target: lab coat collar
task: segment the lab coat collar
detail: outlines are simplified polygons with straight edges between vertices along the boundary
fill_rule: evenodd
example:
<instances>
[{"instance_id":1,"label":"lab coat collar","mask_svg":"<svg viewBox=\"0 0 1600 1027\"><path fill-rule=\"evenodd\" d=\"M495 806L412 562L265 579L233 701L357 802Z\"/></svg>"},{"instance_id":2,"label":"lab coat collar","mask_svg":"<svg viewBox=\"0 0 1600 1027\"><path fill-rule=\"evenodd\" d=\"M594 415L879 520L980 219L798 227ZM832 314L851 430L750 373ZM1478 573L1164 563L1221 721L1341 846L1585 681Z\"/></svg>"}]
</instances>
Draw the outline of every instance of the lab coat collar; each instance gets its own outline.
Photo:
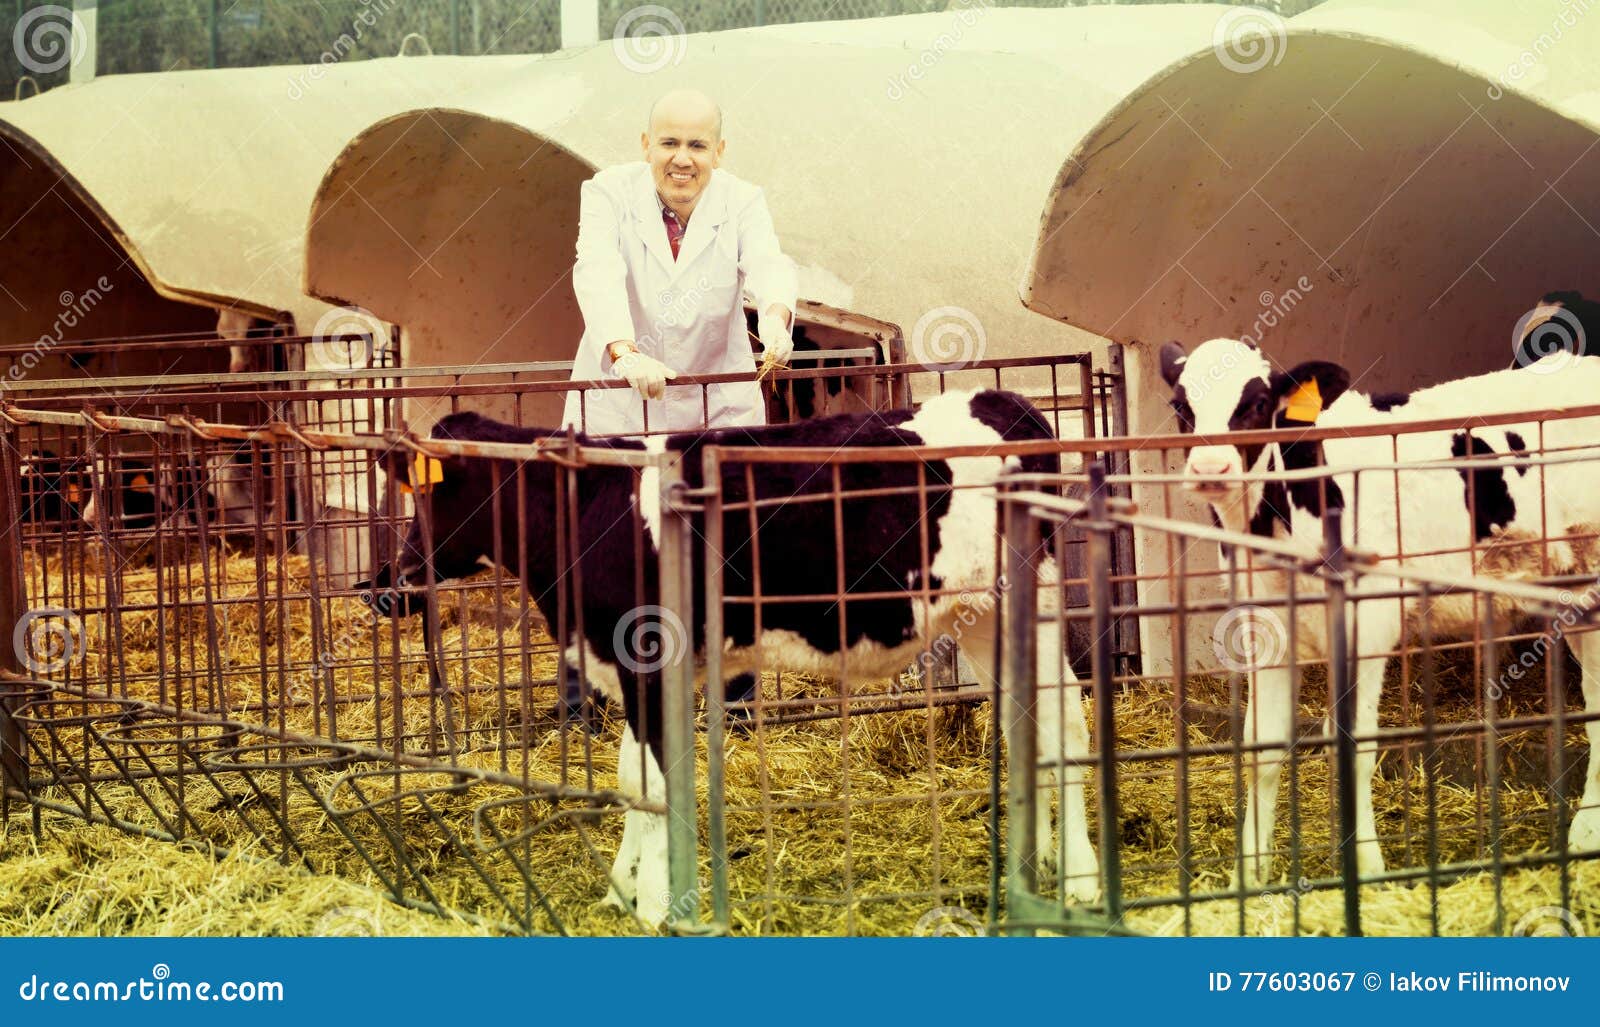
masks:
<instances>
[{"instance_id":1,"label":"lab coat collar","mask_svg":"<svg viewBox=\"0 0 1600 1027\"><path fill-rule=\"evenodd\" d=\"M714 168L710 181L695 208L680 247L679 257L674 261L662 217L662 203L656 191L650 166L646 164L639 179L634 207L635 216L642 224L640 231L646 246L668 270L669 280L678 276L711 243L717 228L727 219L727 184L722 173Z\"/></svg>"}]
</instances>

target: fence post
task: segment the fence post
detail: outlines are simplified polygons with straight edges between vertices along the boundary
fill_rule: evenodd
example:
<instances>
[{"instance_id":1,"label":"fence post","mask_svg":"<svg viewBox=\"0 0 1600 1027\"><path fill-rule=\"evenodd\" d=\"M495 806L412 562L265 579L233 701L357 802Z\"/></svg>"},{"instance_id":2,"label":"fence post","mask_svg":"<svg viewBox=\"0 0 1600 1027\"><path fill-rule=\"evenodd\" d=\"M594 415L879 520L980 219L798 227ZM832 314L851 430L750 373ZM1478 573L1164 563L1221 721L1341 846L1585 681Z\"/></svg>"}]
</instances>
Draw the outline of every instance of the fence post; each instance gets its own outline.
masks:
<instances>
[{"instance_id":1,"label":"fence post","mask_svg":"<svg viewBox=\"0 0 1600 1027\"><path fill-rule=\"evenodd\" d=\"M561 49L594 45L599 41L599 23L598 0L561 0L560 24L561 28Z\"/></svg>"},{"instance_id":2,"label":"fence post","mask_svg":"<svg viewBox=\"0 0 1600 1027\"><path fill-rule=\"evenodd\" d=\"M1035 625L1037 597L1035 547L1026 543L1034 519L1026 504L1008 495L1003 481L999 498L1002 509L1004 570L1009 587L1002 590L1002 616L1001 715L1007 749L1006 840L1005 868L1007 906L1013 912L1028 908L1037 888L1035 803L1041 800L1036 791L1038 734L1035 719L1037 644Z\"/></svg>"},{"instance_id":3,"label":"fence post","mask_svg":"<svg viewBox=\"0 0 1600 1027\"><path fill-rule=\"evenodd\" d=\"M0 435L0 819L9 818L11 795L26 796L28 777L25 750L19 726L13 717L15 702L27 688L19 679L25 674L17 629L21 624L26 604L22 567L20 471L15 433L7 431Z\"/></svg>"},{"instance_id":4,"label":"fence post","mask_svg":"<svg viewBox=\"0 0 1600 1027\"><path fill-rule=\"evenodd\" d=\"M220 6L221 0L212 0L210 12L209 29L209 67L213 69L218 67L220 44Z\"/></svg>"},{"instance_id":5,"label":"fence post","mask_svg":"<svg viewBox=\"0 0 1600 1027\"><path fill-rule=\"evenodd\" d=\"M663 651L666 661L659 672L662 697L664 771L668 817L669 889L669 924L683 932L699 931L698 844L698 814L695 784L695 726L691 540L694 534L685 505L681 454L659 457L660 559L659 601L664 619L678 618L683 644L674 643L670 627L664 630Z\"/></svg>"},{"instance_id":6,"label":"fence post","mask_svg":"<svg viewBox=\"0 0 1600 1027\"><path fill-rule=\"evenodd\" d=\"M1116 527L1107 522L1107 484L1104 464L1097 460L1088 466L1088 487L1089 521L1086 525L1093 629L1092 668L1096 748L1100 758L1099 792L1100 802L1099 825L1107 917L1115 922L1121 915L1117 753L1112 659L1118 643L1113 636L1112 604L1112 538Z\"/></svg>"},{"instance_id":7,"label":"fence post","mask_svg":"<svg viewBox=\"0 0 1600 1027\"><path fill-rule=\"evenodd\" d=\"M74 0L73 8L74 16L84 30L84 49L81 55L73 54L70 65L70 83L81 84L92 81L96 75L97 53L97 17L99 0Z\"/></svg>"},{"instance_id":8,"label":"fence post","mask_svg":"<svg viewBox=\"0 0 1600 1027\"><path fill-rule=\"evenodd\" d=\"M1356 820L1356 744L1353 737L1356 714L1356 700L1347 626L1347 557L1342 538L1342 509L1330 506L1325 512L1323 522L1329 656L1329 680L1335 724L1335 759L1338 782L1339 835L1338 852L1340 862L1347 936L1361 936L1360 885L1357 858ZM1255 759L1262 759L1265 754L1256 752Z\"/></svg>"}]
</instances>

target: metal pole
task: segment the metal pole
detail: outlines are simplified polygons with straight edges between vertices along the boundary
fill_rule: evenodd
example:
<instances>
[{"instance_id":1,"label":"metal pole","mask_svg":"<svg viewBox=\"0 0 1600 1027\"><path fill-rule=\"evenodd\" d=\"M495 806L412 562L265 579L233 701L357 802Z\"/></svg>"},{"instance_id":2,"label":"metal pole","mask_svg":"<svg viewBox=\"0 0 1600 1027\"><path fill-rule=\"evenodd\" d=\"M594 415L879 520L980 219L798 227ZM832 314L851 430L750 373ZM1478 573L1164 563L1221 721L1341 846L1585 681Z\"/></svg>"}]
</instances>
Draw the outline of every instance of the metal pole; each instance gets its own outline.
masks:
<instances>
[{"instance_id":1,"label":"metal pole","mask_svg":"<svg viewBox=\"0 0 1600 1027\"><path fill-rule=\"evenodd\" d=\"M1009 499L1003 490L999 500L1003 508L1005 573L1010 586L1002 591L1002 613L1004 641L1002 668L1002 719L1008 754L1006 850L1006 896L1010 909L1027 908L1037 889L1035 802L1039 801L1036 789L1037 753L1036 702L1036 574L1034 546L1028 544L1033 518L1025 504Z\"/></svg>"},{"instance_id":2,"label":"metal pole","mask_svg":"<svg viewBox=\"0 0 1600 1027\"><path fill-rule=\"evenodd\" d=\"M460 9L460 0L451 0L450 7L452 52L458 55L462 55L462 39Z\"/></svg>"},{"instance_id":3,"label":"metal pole","mask_svg":"<svg viewBox=\"0 0 1600 1027\"><path fill-rule=\"evenodd\" d=\"M71 54L70 80L74 85L90 82L95 78L97 69L97 17L99 0L75 0L73 7L74 18L82 26L84 49L82 54Z\"/></svg>"},{"instance_id":4,"label":"metal pole","mask_svg":"<svg viewBox=\"0 0 1600 1027\"><path fill-rule=\"evenodd\" d=\"M1361 936L1360 885L1357 858L1356 818L1356 744L1353 736L1356 713L1356 705L1347 631L1347 603L1346 554L1342 539L1342 509L1330 506L1324 513L1324 541L1328 607L1329 675L1334 711L1340 835L1338 846L1342 878L1347 936Z\"/></svg>"},{"instance_id":5,"label":"metal pole","mask_svg":"<svg viewBox=\"0 0 1600 1027\"><path fill-rule=\"evenodd\" d=\"M706 669L706 705L708 761L708 836L712 881L712 917L718 925L728 925L731 916L728 889L728 866L725 812L725 685L721 659L724 632L723 569L724 532L720 461L717 446L708 446L704 448L702 481L708 494L704 501L704 618Z\"/></svg>"},{"instance_id":6,"label":"metal pole","mask_svg":"<svg viewBox=\"0 0 1600 1027\"><path fill-rule=\"evenodd\" d=\"M1112 666L1116 642L1113 636L1111 570L1112 533L1117 529L1106 521L1107 503L1105 466L1096 460L1088 467L1090 523L1086 526L1093 618L1092 675L1093 679L1096 729L1096 745L1100 758L1099 790L1100 804L1099 824L1107 916L1114 922L1121 917L1118 794L1116 771L1116 737Z\"/></svg>"},{"instance_id":7,"label":"metal pole","mask_svg":"<svg viewBox=\"0 0 1600 1027\"><path fill-rule=\"evenodd\" d=\"M221 0L212 0L210 15L210 30L209 67L214 69L218 67L220 36L220 8Z\"/></svg>"},{"instance_id":8,"label":"metal pole","mask_svg":"<svg viewBox=\"0 0 1600 1027\"><path fill-rule=\"evenodd\" d=\"M0 435L0 629L4 630L0 642L0 819L8 819L11 795L26 795L28 779L26 755L20 728L13 718L13 704L26 687L11 676L23 677L22 654L13 642L16 627L21 623L26 605L26 595L23 578L20 512L22 497L17 486L21 479L15 433L9 430Z\"/></svg>"},{"instance_id":9,"label":"metal pole","mask_svg":"<svg viewBox=\"0 0 1600 1027\"><path fill-rule=\"evenodd\" d=\"M660 604L666 615L678 617L689 642L668 653L668 661L661 671L664 773L667 789L670 921L676 930L699 932L698 853L698 815L695 786L694 654L692 650L692 530L682 495L685 489L680 454L664 458L660 470Z\"/></svg>"}]
</instances>

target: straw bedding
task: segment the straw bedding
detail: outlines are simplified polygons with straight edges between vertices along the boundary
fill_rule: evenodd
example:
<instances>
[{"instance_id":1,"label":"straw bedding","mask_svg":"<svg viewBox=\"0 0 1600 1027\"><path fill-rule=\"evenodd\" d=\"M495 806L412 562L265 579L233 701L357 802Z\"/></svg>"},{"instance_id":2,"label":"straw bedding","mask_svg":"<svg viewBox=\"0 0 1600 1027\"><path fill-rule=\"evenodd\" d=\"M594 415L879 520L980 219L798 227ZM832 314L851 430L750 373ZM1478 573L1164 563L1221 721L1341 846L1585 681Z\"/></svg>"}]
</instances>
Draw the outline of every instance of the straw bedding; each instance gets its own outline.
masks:
<instances>
[{"instance_id":1,"label":"straw bedding","mask_svg":"<svg viewBox=\"0 0 1600 1027\"><path fill-rule=\"evenodd\" d=\"M325 738L333 711L339 736L379 749L435 747L441 769L399 769L379 763L328 763L326 750L236 750L231 759L297 758L292 768L217 775L221 790L193 772L186 777L184 845L153 841L46 812L38 840L15 810L0 839L0 931L17 934L444 934L534 930L588 934L641 932L632 918L599 903L623 818L604 793L613 786L621 717L614 710L593 733L554 720L556 654L537 625L529 622L526 666L519 594L484 584L442 602L443 669L454 690L448 707L430 695L416 622L375 621L354 598L323 599L318 611L329 667L317 670L304 561L234 553L212 565L212 596L300 596L210 616L218 634L220 667L211 668L201 576L193 563L168 572L165 610L135 609L156 594L155 570L125 570L121 617L86 616L73 682L190 708L226 702L232 719ZM993 718L986 703L776 726L730 736L726 752L729 883L734 933L912 934L933 910L955 906L989 916ZM1586 931L1600 929L1596 863L1573 864L1565 893L1556 867L1507 871L1497 920L1493 876L1479 873L1440 885L1436 904L1440 934L1508 932L1530 910L1566 904ZM1119 788L1125 895L1132 899L1178 895L1175 765L1165 760L1126 765ZM1123 927L1158 933L1340 933L1341 894L1317 889L1259 898L1131 910ZM1238 780L1231 757L1194 758L1188 776L1191 890L1225 888L1233 860ZM1282 803L1298 795L1299 862L1291 867L1288 816L1280 817L1279 876L1333 877L1328 760L1323 749L1301 751ZM1375 791L1390 867L1427 865L1424 760L1387 752ZM1480 789L1447 778L1438 783L1439 861L1488 856L1487 804ZM1170 693L1159 681L1116 696L1119 751L1169 747L1177 737ZM1428 934L1434 927L1430 887L1420 882L1364 888L1364 927L1371 934ZM1552 834L1548 796L1534 782L1501 786L1504 853L1548 852ZM159 830L176 800L116 783L100 787L108 806L125 822ZM446 772L452 764L595 793L599 798L526 798L518 788ZM1471 666L1442 667L1440 720L1472 719ZM122 748L169 770L177 760L156 728L123 730ZM831 683L767 675L765 696L834 696ZM1504 760L1540 762L1537 737L1508 737ZM1194 679L1190 699L1228 704L1226 682ZM1386 700L1385 725L1416 715L1394 687ZM1225 740L1216 723L1188 724L1191 745ZM194 741L197 749L267 743L250 734ZM408 901L463 913L433 916L386 900L396 886ZM1315 673L1308 674L1303 714L1322 717ZM460 692L464 679L475 688L503 680L541 682L537 686ZM34 560L26 569L33 586L61 567ZM1478 742L1451 741L1470 766ZM326 701L331 694L365 698L334 708ZM1543 711L1539 697L1512 697L1515 704ZM68 784L43 793L61 802Z\"/></svg>"}]
</instances>

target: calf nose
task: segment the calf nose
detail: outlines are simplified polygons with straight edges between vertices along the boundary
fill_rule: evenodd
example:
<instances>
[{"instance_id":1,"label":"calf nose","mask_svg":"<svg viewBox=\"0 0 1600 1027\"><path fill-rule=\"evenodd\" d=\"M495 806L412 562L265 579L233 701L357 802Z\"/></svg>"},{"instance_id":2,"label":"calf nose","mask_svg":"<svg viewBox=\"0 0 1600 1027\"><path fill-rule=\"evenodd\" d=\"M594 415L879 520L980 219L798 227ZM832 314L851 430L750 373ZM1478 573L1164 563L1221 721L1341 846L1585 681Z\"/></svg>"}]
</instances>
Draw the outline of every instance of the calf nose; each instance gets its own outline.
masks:
<instances>
[{"instance_id":1,"label":"calf nose","mask_svg":"<svg viewBox=\"0 0 1600 1027\"><path fill-rule=\"evenodd\" d=\"M1235 473L1235 469L1231 460L1215 457L1208 456L1191 458L1188 464L1188 474L1197 477L1209 477L1229 475Z\"/></svg>"}]
</instances>

